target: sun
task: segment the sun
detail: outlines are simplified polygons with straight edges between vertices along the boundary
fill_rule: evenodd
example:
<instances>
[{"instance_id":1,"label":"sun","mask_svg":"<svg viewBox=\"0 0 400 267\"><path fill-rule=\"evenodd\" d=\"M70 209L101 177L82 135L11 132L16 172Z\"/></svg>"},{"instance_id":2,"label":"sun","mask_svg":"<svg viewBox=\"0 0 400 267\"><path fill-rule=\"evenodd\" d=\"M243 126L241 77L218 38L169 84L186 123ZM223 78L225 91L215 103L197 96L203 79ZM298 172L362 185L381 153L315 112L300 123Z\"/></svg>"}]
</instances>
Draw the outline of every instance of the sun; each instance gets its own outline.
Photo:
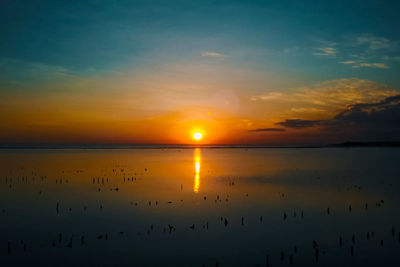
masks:
<instances>
[{"instance_id":1,"label":"sun","mask_svg":"<svg viewBox=\"0 0 400 267\"><path fill-rule=\"evenodd\" d=\"M195 132L193 136L194 139L197 140L201 140L202 138L202 133L198 132Z\"/></svg>"}]
</instances>

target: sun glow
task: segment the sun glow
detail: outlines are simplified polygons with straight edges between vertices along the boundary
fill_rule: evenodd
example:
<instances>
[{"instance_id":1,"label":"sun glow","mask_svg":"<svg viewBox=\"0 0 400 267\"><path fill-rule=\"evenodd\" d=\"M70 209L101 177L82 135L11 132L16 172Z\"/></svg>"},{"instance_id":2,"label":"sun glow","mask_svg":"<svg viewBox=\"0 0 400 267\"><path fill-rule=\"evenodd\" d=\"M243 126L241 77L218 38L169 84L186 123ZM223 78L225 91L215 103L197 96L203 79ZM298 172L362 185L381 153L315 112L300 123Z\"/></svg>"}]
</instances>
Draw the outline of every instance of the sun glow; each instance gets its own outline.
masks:
<instances>
[{"instance_id":1,"label":"sun glow","mask_svg":"<svg viewBox=\"0 0 400 267\"><path fill-rule=\"evenodd\" d=\"M198 132L195 132L193 136L194 139L197 140L201 140L202 138L202 133Z\"/></svg>"}]
</instances>

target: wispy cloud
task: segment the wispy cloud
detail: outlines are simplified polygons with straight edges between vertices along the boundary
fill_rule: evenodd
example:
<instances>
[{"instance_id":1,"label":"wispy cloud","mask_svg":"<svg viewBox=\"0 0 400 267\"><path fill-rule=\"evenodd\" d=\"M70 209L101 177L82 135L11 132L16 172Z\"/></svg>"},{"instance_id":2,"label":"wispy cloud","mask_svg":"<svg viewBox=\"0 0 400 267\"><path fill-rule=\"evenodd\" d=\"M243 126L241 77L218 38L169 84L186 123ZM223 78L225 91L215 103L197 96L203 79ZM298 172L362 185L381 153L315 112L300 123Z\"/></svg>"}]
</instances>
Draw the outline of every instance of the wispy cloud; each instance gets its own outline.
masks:
<instances>
[{"instance_id":1,"label":"wispy cloud","mask_svg":"<svg viewBox=\"0 0 400 267\"><path fill-rule=\"evenodd\" d=\"M362 68L370 68L389 69L388 61L399 61L398 53L399 43L396 41L383 37L377 36L373 34L360 34L358 35L350 35L336 42L329 42L314 38L313 40L321 46L312 54L317 56L332 57L338 57L342 60L337 63L350 66L355 69ZM340 56L338 52L340 48Z\"/></svg>"},{"instance_id":2,"label":"wispy cloud","mask_svg":"<svg viewBox=\"0 0 400 267\"><path fill-rule=\"evenodd\" d=\"M337 49L332 47L320 47L322 48L317 48L317 52L314 52L313 55L322 56L335 56L337 53Z\"/></svg>"},{"instance_id":3,"label":"wispy cloud","mask_svg":"<svg viewBox=\"0 0 400 267\"><path fill-rule=\"evenodd\" d=\"M349 79L341 79L322 82L308 87L303 87L295 89L288 93L274 92L268 92L264 94L255 95L250 98L253 101L259 101L268 102L268 105L273 106L279 105L281 107L285 107L286 111L280 112L295 117L310 116L310 117L331 115L338 110L344 109L349 105L366 102L371 103L378 102L385 98L399 94L399 90L390 89L388 86L368 80L364 80L355 78Z\"/></svg>"},{"instance_id":4,"label":"wispy cloud","mask_svg":"<svg viewBox=\"0 0 400 267\"><path fill-rule=\"evenodd\" d=\"M301 49L297 46L293 47L288 47L283 49L283 53L288 54L294 53L299 51Z\"/></svg>"},{"instance_id":5,"label":"wispy cloud","mask_svg":"<svg viewBox=\"0 0 400 267\"><path fill-rule=\"evenodd\" d=\"M337 45L337 43L332 41L327 40L319 38L314 36L314 37L309 38L314 42L318 43L322 46L329 47L333 47Z\"/></svg>"},{"instance_id":6,"label":"wispy cloud","mask_svg":"<svg viewBox=\"0 0 400 267\"><path fill-rule=\"evenodd\" d=\"M261 128L257 129L250 130L247 132L282 132L286 130L283 128Z\"/></svg>"},{"instance_id":7,"label":"wispy cloud","mask_svg":"<svg viewBox=\"0 0 400 267\"><path fill-rule=\"evenodd\" d=\"M365 67L374 68L387 69L390 67L383 63L361 63L358 65L353 66L353 68L358 67Z\"/></svg>"},{"instance_id":8,"label":"wispy cloud","mask_svg":"<svg viewBox=\"0 0 400 267\"><path fill-rule=\"evenodd\" d=\"M376 36L372 34L364 34L350 37L350 41L346 44L353 49L357 49L358 51L350 56L357 59L352 63L352 68L370 68L389 69L390 67L384 62L375 62L380 60L387 61L397 57L392 54L396 50L398 46L398 42L382 37ZM344 61L339 63L352 62L353 60L348 61Z\"/></svg>"},{"instance_id":9,"label":"wispy cloud","mask_svg":"<svg viewBox=\"0 0 400 267\"><path fill-rule=\"evenodd\" d=\"M350 60L346 61L342 61L338 63L349 65L352 65L352 68L359 68L364 67L375 68L386 69L390 68L389 66L384 63L370 63L359 61Z\"/></svg>"},{"instance_id":10,"label":"wispy cloud","mask_svg":"<svg viewBox=\"0 0 400 267\"><path fill-rule=\"evenodd\" d=\"M325 112L325 110L320 108L310 107L306 108L302 107L300 108L291 108L291 112L292 111L296 113L320 113Z\"/></svg>"},{"instance_id":11,"label":"wispy cloud","mask_svg":"<svg viewBox=\"0 0 400 267\"><path fill-rule=\"evenodd\" d=\"M220 59L224 59L228 57L229 56L216 52L208 51L201 53L201 56L206 57Z\"/></svg>"},{"instance_id":12,"label":"wispy cloud","mask_svg":"<svg viewBox=\"0 0 400 267\"><path fill-rule=\"evenodd\" d=\"M389 48L393 46L393 43L388 39L383 37L379 37L371 34L366 34L357 36L356 37L354 42L354 46L367 46L368 49L373 50L385 49Z\"/></svg>"},{"instance_id":13,"label":"wispy cloud","mask_svg":"<svg viewBox=\"0 0 400 267\"><path fill-rule=\"evenodd\" d=\"M386 55L382 57L382 60L393 61L400 62L400 56L388 56Z\"/></svg>"},{"instance_id":14,"label":"wispy cloud","mask_svg":"<svg viewBox=\"0 0 400 267\"><path fill-rule=\"evenodd\" d=\"M252 96L250 99L253 101L262 100L271 100L280 98L284 96L282 93L278 92L267 92L269 93L264 93L266 94Z\"/></svg>"}]
</instances>

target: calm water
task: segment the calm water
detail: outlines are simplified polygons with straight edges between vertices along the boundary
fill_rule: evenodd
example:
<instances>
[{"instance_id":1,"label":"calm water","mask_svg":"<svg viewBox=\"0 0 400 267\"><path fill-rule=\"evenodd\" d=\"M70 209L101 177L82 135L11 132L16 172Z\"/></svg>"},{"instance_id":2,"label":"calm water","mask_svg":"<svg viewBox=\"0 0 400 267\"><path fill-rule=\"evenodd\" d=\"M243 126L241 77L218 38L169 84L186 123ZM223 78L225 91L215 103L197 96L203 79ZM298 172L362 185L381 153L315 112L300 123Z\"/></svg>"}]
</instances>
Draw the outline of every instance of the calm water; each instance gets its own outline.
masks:
<instances>
[{"instance_id":1,"label":"calm water","mask_svg":"<svg viewBox=\"0 0 400 267\"><path fill-rule=\"evenodd\" d=\"M75 265L198 266L257 266L313 266L400 266L400 165L398 148L316 148L312 149L178 149L33 150L0 150L0 265Z\"/></svg>"}]
</instances>

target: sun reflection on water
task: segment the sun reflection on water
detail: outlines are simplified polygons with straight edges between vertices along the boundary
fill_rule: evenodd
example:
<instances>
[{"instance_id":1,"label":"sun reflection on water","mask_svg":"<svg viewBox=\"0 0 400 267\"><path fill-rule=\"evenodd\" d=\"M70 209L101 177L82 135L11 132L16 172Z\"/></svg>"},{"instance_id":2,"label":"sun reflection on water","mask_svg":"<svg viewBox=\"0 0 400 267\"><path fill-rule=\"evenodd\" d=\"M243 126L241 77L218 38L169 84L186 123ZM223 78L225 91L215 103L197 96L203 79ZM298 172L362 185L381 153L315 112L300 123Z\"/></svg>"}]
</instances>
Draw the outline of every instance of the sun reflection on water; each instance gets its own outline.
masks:
<instances>
[{"instance_id":1,"label":"sun reflection on water","mask_svg":"<svg viewBox=\"0 0 400 267\"><path fill-rule=\"evenodd\" d=\"M195 171L195 176L193 190L196 194L197 193L199 192L200 184L200 169L201 157L201 153L200 148L196 148L194 151L194 155Z\"/></svg>"}]
</instances>

